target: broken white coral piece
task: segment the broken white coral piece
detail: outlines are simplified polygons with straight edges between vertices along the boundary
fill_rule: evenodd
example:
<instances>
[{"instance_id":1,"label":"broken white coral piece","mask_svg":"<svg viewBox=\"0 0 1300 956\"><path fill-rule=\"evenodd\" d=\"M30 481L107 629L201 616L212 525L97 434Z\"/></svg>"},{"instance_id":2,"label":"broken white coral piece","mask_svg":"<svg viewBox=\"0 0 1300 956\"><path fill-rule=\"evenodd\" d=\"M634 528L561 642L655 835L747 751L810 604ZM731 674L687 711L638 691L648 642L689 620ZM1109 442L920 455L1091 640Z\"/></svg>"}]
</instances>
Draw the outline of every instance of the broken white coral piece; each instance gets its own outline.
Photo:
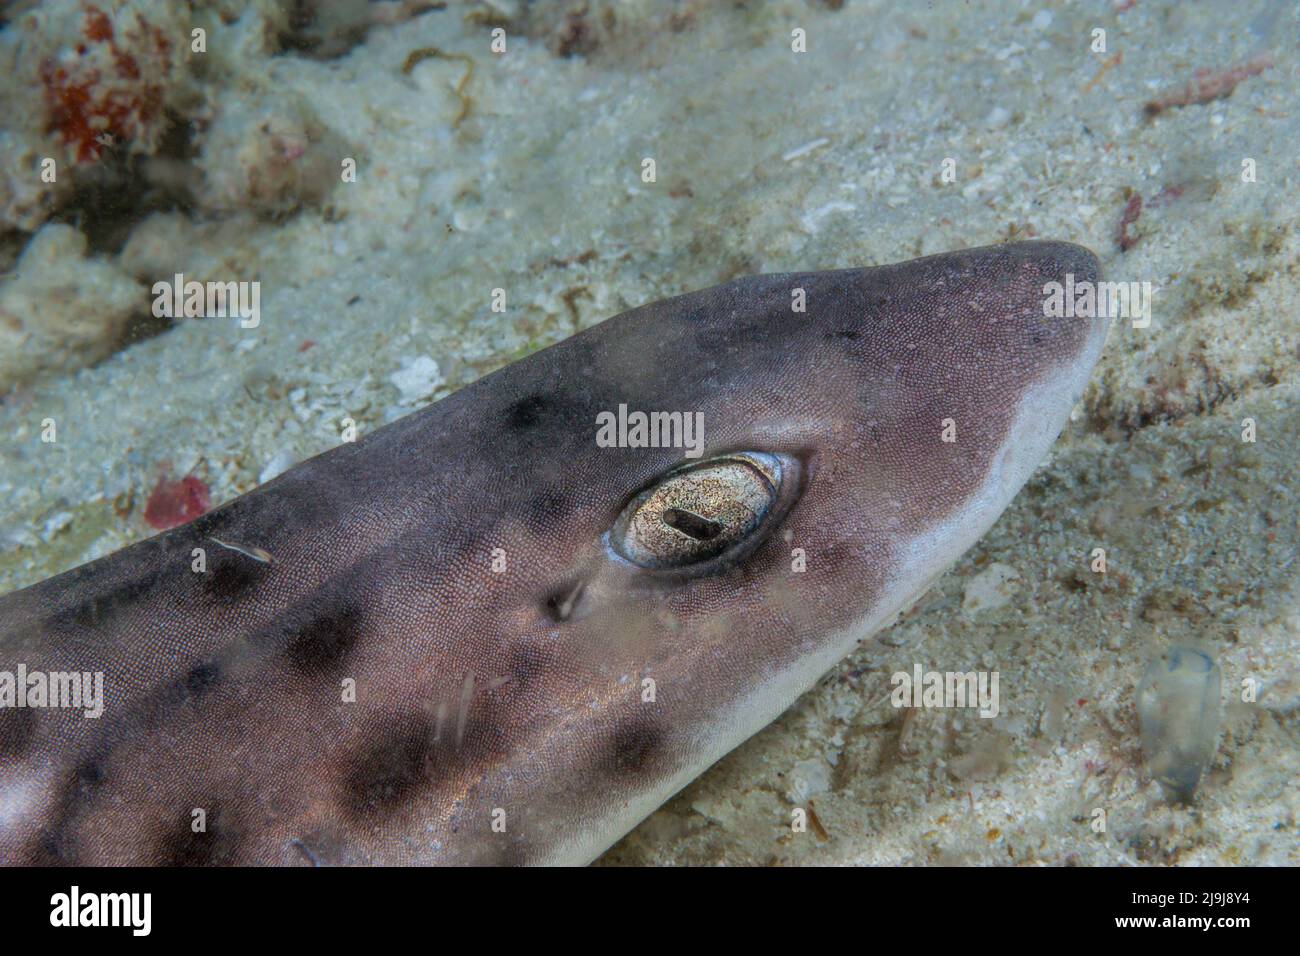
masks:
<instances>
[{"instance_id":1,"label":"broken white coral piece","mask_svg":"<svg viewBox=\"0 0 1300 956\"><path fill-rule=\"evenodd\" d=\"M145 290L116 266L104 260L86 256L87 239L69 224L47 224L31 238L10 279L0 284L0 390L28 381L48 372L81 368L108 355L120 338L131 314L145 312L148 302Z\"/></svg>"},{"instance_id":2,"label":"broken white coral piece","mask_svg":"<svg viewBox=\"0 0 1300 956\"><path fill-rule=\"evenodd\" d=\"M198 198L207 210L224 213L247 210L264 215L283 215L306 205L318 204L340 180L341 159L352 154L301 99L294 95L269 94L248 99L229 98L217 106L217 116L204 135L198 164L204 172L205 184Z\"/></svg>"},{"instance_id":3,"label":"broken white coral piece","mask_svg":"<svg viewBox=\"0 0 1300 956\"><path fill-rule=\"evenodd\" d=\"M409 404L429 397L443 381L438 364L430 357L422 355L404 361L402 368L390 375L389 380L398 388L403 402Z\"/></svg>"},{"instance_id":4,"label":"broken white coral piece","mask_svg":"<svg viewBox=\"0 0 1300 956\"><path fill-rule=\"evenodd\" d=\"M969 580L965 586L963 597L963 611L969 615L1002 607L1012 599L1016 590L1015 585L1020 576L1016 569L1008 565L1000 563L993 563Z\"/></svg>"}]
</instances>

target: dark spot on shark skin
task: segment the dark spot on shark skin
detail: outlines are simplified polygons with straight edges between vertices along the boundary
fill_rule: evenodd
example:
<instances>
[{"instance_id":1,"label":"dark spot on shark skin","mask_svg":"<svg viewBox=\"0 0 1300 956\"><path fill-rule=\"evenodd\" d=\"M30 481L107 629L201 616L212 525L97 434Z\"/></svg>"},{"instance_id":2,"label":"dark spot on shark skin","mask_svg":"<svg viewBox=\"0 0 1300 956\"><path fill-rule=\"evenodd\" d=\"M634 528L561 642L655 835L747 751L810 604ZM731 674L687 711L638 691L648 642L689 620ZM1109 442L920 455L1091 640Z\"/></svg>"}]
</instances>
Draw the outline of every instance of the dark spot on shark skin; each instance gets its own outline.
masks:
<instances>
[{"instance_id":1,"label":"dark spot on shark skin","mask_svg":"<svg viewBox=\"0 0 1300 956\"><path fill-rule=\"evenodd\" d=\"M242 837L230 811L222 806L204 806L203 800L196 800L185 806L182 812L159 827L154 858L159 866L173 867L215 865L230 865L237 862ZM193 809L205 809L204 830L199 832L194 831Z\"/></svg>"},{"instance_id":2,"label":"dark spot on shark skin","mask_svg":"<svg viewBox=\"0 0 1300 956\"><path fill-rule=\"evenodd\" d=\"M93 788L102 783L105 773L100 761L93 757L84 761L77 767L76 774L77 780L87 788Z\"/></svg>"},{"instance_id":3,"label":"dark spot on shark skin","mask_svg":"<svg viewBox=\"0 0 1300 956\"><path fill-rule=\"evenodd\" d=\"M57 811L52 824L44 828L33 845L30 857L23 864L30 866L70 865L78 862L75 841L72 834L76 818L87 809L96 790L103 784L106 774L104 767L105 754L102 749L80 761L72 772L66 775L53 801Z\"/></svg>"},{"instance_id":4,"label":"dark spot on shark skin","mask_svg":"<svg viewBox=\"0 0 1300 956\"><path fill-rule=\"evenodd\" d=\"M392 721L374 722L371 726L377 733L365 733L364 737L378 741L366 745L355 754L343 775L341 801L344 809L351 817L372 820L395 812L422 792L429 775L429 765L432 754L432 727L427 718L422 716Z\"/></svg>"},{"instance_id":5,"label":"dark spot on shark skin","mask_svg":"<svg viewBox=\"0 0 1300 956\"><path fill-rule=\"evenodd\" d=\"M512 404L506 411L507 423L512 430L520 431L533 429L541 423L547 412L554 409L554 402L546 396L540 394L536 394L519 400Z\"/></svg>"},{"instance_id":6,"label":"dark spot on shark skin","mask_svg":"<svg viewBox=\"0 0 1300 956\"><path fill-rule=\"evenodd\" d=\"M768 313L763 313L764 305L757 306L759 318L745 318L737 317L735 327L729 332L728 341L736 348L753 345L762 348L779 348L780 326L790 314L789 296L787 291L781 304ZM712 355L716 353L716 334L710 322L703 320L682 331L683 341L677 342L667 334L663 340L665 349L671 348L671 354L663 353L660 360L676 359L683 354ZM782 316L781 321L773 321L770 317L773 313Z\"/></svg>"},{"instance_id":7,"label":"dark spot on shark skin","mask_svg":"<svg viewBox=\"0 0 1300 956\"><path fill-rule=\"evenodd\" d=\"M535 493L536 472L531 467L520 467L519 448L541 448L560 449L574 446L574 442L591 443L595 434L595 408L599 407L592 396L568 383L545 392L537 392L508 405L504 412L506 432L513 441L504 441L488 452L499 460L499 466L503 471L526 483L531 495ZM556 489L564 487L556 483Z\"/></svg>"},{"instance_id":8,"label":"dark spot on shark skin","mask_svg":"<svg viewBox=\"0 0 1300 956\"><path fill-rule=\"evenodd\" d=\"M197 575L205 592L216 604L231 604L245 596L263 577L270 570L270 566L241 554L227 550L208 539L204 544L209 563L205 573Z\"/></svg>"},{"instance_id":9,"label":"dark spot on shark skin","mask_svg":"<svg viewBox=\"0 0 1300 956\"><path fill-rule=\"evenodd\" d=\"M535 492L527 501L527 507L529 518L529 526L534 528L543 529L558 516L564 514L568 509L568 499L562 489Z\"/></svg>"},{"instance_id":10,"label":"dark spot on shark skin","mask_svg":"<svg viewBox=\"0 0 1300 956\"><path fill-rule=\"evenodd\" d=\"M65 826L61 823L54 827L43 829L29 855L20 865L31 867L45 867L74 864L75 860L71 857L65 834Z\"/></svg>"},{"instance_id":11,"label":"dark spot on shark skin","mask_svg":"<svg viewBox=\"0 0 1300 956\"><path fill-rule=\"evenodd\" d=\"M285 653L295 666L305 671L321 671L334 669L343 662L360 636L361 611L357 603L345 602L330 608L312 617L290 633Z\"/></svg>"},{"instance_id":12,"label":"dark spot on shark skin","mask_svg":"<svg viewBox=\"0 0 1300 956\"><path fill-rule=\"evenodd\" d=\"M360 638L363 615L360 603L332 596L332 592L347 590L335 584L328 584L305 602L284 613L278 621L261 631L249 636L250 643L280 652L298 672L310 675L329 675L337 672Z\"/></svg>"},{"instance_id":13,"label":"dark spot on shark skin","mask_svg":"<svg viewBox=\"0 0 1300 956\"><path fill-rule=\"evenodd\" d=\"M457 740L458 715L454 706L450 708L440 732L430 714L387 714L369 721L358 736L363 742L346 761L339 782L339 803L347 816L371 824L401 813L416 801L455 787L467 779L480 779L476 767L484 769L507 756L510 743L503 730L502 717L517 693L510 682L494 689L484 686L474 692L465 721L463 739Z\"/></svg>"},{"instance_id":14,"label":"dark spot on shark skin","mask_svg":"<svg viewBox=\"0 0 1300 956\"><path fill-rule=\"evenodd\" d=\"M61 577L61 583L66 591L80 586L94 579L100 570L95 561L72 569L64 573Z\"/></svg>"},{"instance_id":15,"label":"dark spot on shark skin","mask_svg":"<svg viewBox=\"0 0 1300 956\"><path fill-rule=\"evenodd\" d=\"M49 622L50 629L65 633L72 630L97 628L102 625L115 613L120 612L144 600L154 590L157 580L155 576L150 576L128 580L102 593L96 594L88 600L58 611L51 615Z\"/></svg>"},{"instance_id":16,"label":"dark spot on shark skin","mask_svg":"<svg viewBox=\"0 0 1300 956\"><path fill-rule=\"evenodd\" d=\"M183 685L186 696L193 698L201 698L221 680L221 671L219 665L214 662L204 662L191 668L184 678Z\"/></svg>"},{"instance_id":17,"label":"dark spot on shark skin","mask_svg":"<svg viewBox=\"0 0 1300 956\"><path fill-rule=\"evenodd\" d=\"M0 712L0 757L9 760L17 760L26 756L35 735L36 727L36 712L29 708L2 708Z\"/></svg>"},{"instance_id":18,"label":"dark spot on shark skin","mask_svg":"<svg viewBox=\"0 0 1300 956\"><path fill-rule=\"evenodd\" d=\"M606 751L601 757L597 770L619 775L638 775L658 770L666 754L667 734L665 727L658 717L649 711L623 719L615 730Z\"/></svg>"}]
</instances>

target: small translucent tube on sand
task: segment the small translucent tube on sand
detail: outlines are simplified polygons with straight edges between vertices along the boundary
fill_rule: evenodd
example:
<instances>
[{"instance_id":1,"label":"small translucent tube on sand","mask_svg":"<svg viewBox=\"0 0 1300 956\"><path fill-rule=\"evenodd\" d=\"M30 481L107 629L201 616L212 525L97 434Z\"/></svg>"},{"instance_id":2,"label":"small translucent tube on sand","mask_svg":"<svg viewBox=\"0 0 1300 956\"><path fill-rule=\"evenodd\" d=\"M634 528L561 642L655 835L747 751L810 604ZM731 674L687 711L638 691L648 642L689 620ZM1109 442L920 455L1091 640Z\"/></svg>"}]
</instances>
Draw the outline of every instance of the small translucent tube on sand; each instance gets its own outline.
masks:
<instances>
[{"instance_id":1,"label":"small translucent tube on sand","mask_svg":"<svg viewBox=\"0 0 1300 956\"><path fill-rule=\"evenodd\" d=\"M1220 713L1220 670L1215 660L1204 649L1184 645L1173 647L1150 662L1137 689L1137 703L1143 749L1152 775L1162 786L1168 799L1186 803L1191 802L1201 778L1216 753Z\"/></svg>"}]
</instances>

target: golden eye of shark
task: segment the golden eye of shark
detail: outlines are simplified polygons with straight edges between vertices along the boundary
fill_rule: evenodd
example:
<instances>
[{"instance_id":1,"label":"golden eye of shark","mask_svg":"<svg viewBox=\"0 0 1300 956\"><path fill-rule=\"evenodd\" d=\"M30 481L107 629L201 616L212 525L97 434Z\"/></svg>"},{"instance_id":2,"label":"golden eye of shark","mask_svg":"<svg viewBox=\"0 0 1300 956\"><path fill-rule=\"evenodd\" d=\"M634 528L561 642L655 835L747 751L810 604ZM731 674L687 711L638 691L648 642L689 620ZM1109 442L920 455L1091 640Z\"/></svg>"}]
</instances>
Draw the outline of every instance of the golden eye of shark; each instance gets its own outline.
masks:
<instances>
[{"instance_id":1,"label":"golden eye of shark","mask_svg":"<svg viewBox=\"0 0 1300 956\"><path fill-rule=\"evenodd\" d=\"M638 566L656 570L685 568L736 554L747 544L752 544L781 501L783 484L788 483L793 462L780 456L756 452L733 453L675 469L633 497L614 524L609 536L610 547L620 556Z\"/></svg>"}]
</instances>

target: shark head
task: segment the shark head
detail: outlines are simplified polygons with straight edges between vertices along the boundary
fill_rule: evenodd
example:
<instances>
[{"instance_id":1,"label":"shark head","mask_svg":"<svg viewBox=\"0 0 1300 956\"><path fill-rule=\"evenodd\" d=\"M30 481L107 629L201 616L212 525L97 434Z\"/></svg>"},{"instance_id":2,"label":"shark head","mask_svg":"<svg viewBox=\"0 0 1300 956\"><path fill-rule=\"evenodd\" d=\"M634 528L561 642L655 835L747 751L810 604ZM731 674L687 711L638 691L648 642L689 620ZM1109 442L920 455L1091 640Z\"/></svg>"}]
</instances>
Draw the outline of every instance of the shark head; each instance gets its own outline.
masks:
<instances>
[{"instance_id":1,"label":"shark head","mask_svg":"<svg viewBox=\"0 0 1300 956\"><path fill-rule=\"evenodd\" d=\"M1064 243L1036 242L969 250L887 267L751 278L637 309L570 343L577 361L503 395L498 419L527 408L530 415L503 439L512 460L536 441L520 498L547 503L532 519L500 525L520 568L501 588L541 612L525 627L577 677L565 691L570 711L585 714L579 732L605 747L599 760L573 774L565 804L581 808L594 779L627 810L597 827L587 811L560 858L588 858L678 787L785 709L861 639L889 623L990 527L1041 461L1078 401L1107 335L1106 320L1045 318L1045 287L1070 275L1078 285L1099 280L1098 260L1087 250ZM540 760L556 759L571 743L549 737ZM696 433L673 446L677 416ZM601 421L622 440L597 442Z\"/></svg>"},{"instance_id":2,"label":"shark head","mask_svg":"<svg viewBox=\"0 0 1300 956\"><path fill-rule=\"evenodd\" d=\"M1076 245L1038 241L975 249L877 268L754 277L637 308L535 354L357 442L334 449L190 524L0 601L4 658L37 669L105 674L101 716L91 721L66 711L1 715L0 859L53 862L320 863L584 862L593 858L706 767L780 713L861 640L888 623L990 527L1047 452L1080 395L1106 336L1105 320L1045 318L1046 286L1097 281L1097 259Z\"/></svg>"}]
</instances>

